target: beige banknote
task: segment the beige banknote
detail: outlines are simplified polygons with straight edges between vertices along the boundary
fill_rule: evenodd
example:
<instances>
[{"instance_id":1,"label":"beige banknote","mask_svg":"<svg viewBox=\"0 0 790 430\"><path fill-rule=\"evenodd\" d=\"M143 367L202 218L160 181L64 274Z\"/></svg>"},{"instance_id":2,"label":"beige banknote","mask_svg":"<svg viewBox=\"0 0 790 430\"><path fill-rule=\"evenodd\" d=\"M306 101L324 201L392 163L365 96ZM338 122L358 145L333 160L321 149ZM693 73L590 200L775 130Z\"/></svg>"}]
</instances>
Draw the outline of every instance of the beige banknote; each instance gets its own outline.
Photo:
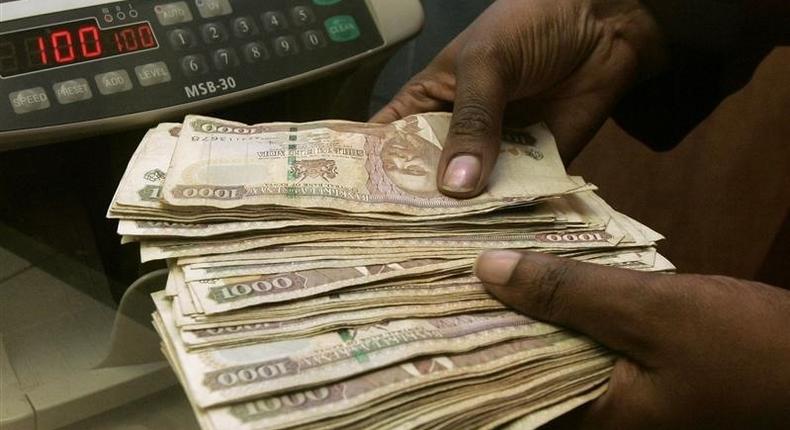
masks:
<instances>
[{"instance_id":1,"label":"beige banknote","mask_svg":"<svg viewBox=\"0 0 790 430\"><path fill-rule=\"evenodd\" d=\"M177 140L177 136L182 124L170 123L163 123L148 132L144 137L130 161L117 189L107 216L112 217L115 210L120 209L124 206L138 208L148 208L159 209L163 207L160 202L161 192L161 187L164 182Z\"/></svg>"},{"instance_id":2,"label":"beige banknote","mask_svg":"<svg viewBox=\"0 0 790 430\"><path fill-rule=\"evenodd\" d=\"M302 272L292 272L259 276L214 279L188 282L187 286L206 314L215 314L267 303L276 303L316 296L358 285L371 285L395 278L411 278L436 273L450 273L470 272L474 260L446 260L426 259L365 266L309 270Z\"/></svg>"},{"instance_id":3,"label":"beige banknote","mask_svg":"<svg viewBox=\"0 0 790 430\"><path fill-rule=\"evenodd\" d=\"M142 241L140 247L142 261L153 260L239 252L274 246L297 245L335 247L417 248L473 248L479 250L497 248L540 248L555 249L615 247L624 239L625 233L619 224L610 220L605 228L593 229L547 229L543 231L503 231L492 233L371 233L360 235L351 232L325 233L261 237L249 236L233 239L193 241ZM629 246L646 245L653 243L644 240L628 242ZM307 242L312 237L315 241Z\"/></svg>"},{"instance_id":4,"label":"beige banknote","mask_svg":"<svg viewBox=\"0 0 790 430\"><path fill-rule=\"evenodd\" d=\"M244 345L281 340L302 338L391 320L411 318L428 318L464 314L468 315L478 312L501 310L508 309L500 302L492 298L476 300L454 300L442 303L400 306L389 306L383 304L375 308L356 310L320 315L305 313L304 317L278 321L251 323L193 330L180 330L179 334L187 349L192 350L228 346Z\"/></svg>"},{"instance_id":5,"label":"beige banknote","mask_svg":"<svg viewBox=\"0 0 790 430\"><path fill-rule=\"evenodd\" d=\"M207 315L194 313L188 314L182 311L178 301L173 303L176 322L179 328L197 329L212 328L242 324L264 323L290 320L333 313L370 309L383 306L398 306L440 304L456 300L479 300L491 298L476 278L461 277L459 282L440 281L429 283L404 283L400 285L377 286L343 290L300 300L261 305L223 313Z\"/></svg>"},{"instance_id":6,"label":"beige banknote","mask_svg":"<svg viewBox=\"0 0 790 430\"><path fill-rule=\"evenodd\" d=\"M462 352L512 339L546 335L558 331L555 327L534 321L512 312L502 312L420 319L399 320L302 339L193 352L188 352L182 344L169 307L162 294L155 300L167 334L173 343L175 359L181 364L187 387L200 407L208 407L311 386L328 383L420 356Z\"/></svg>"},{"instance_id":7,"label":"beige banknote","mask_svg":"<svg viewBox=\"0 0 790 430\"><path fill-rule=\"evenodd\" d=\"M394 397L415 398L411 393L460 380L485 377L508 368L534 366L545 361L547 357L559 357L588 350L593 347L581 339L572 338L564 333L553 336L514 340L460 354L434 356L415 360L378 370L332 384L271 397L265 397L222 407L208 409L207 413L215 428L236 428L240 430L265 429L272 430L299 426L311 422L320 422L332 417L349 414L362 408L369 408Z\"/></svg>"},{"instance_id":8,"label":"beige banknote","mask_svg":"<svg viewBox=\"0 0 790 430\"><path fill-rule=\"evenodd\" d=\"M424 400L419 405L407 404L398 411L383 418L374 418L345 427L349 429L368 429L374 421L376 429L421 428L436 428L447 429L446 422L465 416L459 420L473 428L485 427L486 416L492 409L502 416L509 412L522 416L586 391L605 382L611 369L611 360L606 357L595 357L573 365L560 368L541 374L524 376L518 375L510 380L496 381L478 384L477 388L462 393L454 392Z\"/></svg>"},{"instance_id":9,"label":"beige banknote","mask_svg":"<svg viewBox=\"0 0 790 430\"><path fill-rule=\"evenodd\" d=\"M185 120L164 184L163 199L170 206L233 208L248 206L287 207L326 209L355 213L382 212L412 216L449 217L530 202L538 198L565 194L580 189L579 185L567 176L551 133L543 126L535 126L523 132L516 143L505 142L490 186L482 196L466 200L457 200L442 195L436 187L436 171L450 117L448 113L413 115L392 124L359 124L336 121L283 125L247 125L199 116L188 116Z\"/></svg>"},{"instance_id":10,"label":"beige banknote","mask_svg":"<svg viewBox=\"0 0 790 430\"><path fill-rule=\"evenodd\" d=\"M225 266L197 269L192 269L186 265L182 267L187 282L225 278L265 275L292 272L303 272L321 269L335 269L361 267L392 264L399 264L413 260L463 260L468 261L476 257L475 253L470 252L458 253L430 253L413 253L373 256L360 256L355 259L330 259L331 255L327 255L324 259L317 259L308 261L284 263L262 263L229 267Z\"/></svg>"}]
</instances>

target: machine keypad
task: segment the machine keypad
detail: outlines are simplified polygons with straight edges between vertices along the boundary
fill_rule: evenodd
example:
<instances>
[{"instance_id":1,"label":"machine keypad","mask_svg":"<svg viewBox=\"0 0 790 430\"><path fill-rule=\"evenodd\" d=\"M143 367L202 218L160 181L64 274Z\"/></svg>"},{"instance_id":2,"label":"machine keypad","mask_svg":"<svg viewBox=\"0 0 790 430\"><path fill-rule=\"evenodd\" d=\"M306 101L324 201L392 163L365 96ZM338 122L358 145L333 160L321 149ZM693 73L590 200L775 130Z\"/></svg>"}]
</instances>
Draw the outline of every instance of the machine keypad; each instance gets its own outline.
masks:
<instances>
[{"instance_id":1,"label":"machine keypad","mask_svg":"<svg viewBox=\"0 0 790 430\"><path fill-rule=\"evenodd\" d=\"M308 50L312 50L326 46L326 40L324 36L321 32L314 30L310 30L302 33L302 40L305 46Z\"/></svg>"},{"instance_id":2,"label":"machine keypad","mask_svg":"<svg viewBox=\"0 0 790 430\"><path fill-rule=\"evenodd\" d=\"M243 64L256 65L275 57L286 58L326 49L329 44L341 44L359 39L362 32L353 15L326 13L329 7L343 0L323 0L301 1L294 5L282 1L280 7L258 12L247 9L234 16L234 7L241 8L230 0L166 0L153 6L153 19L166 28L159 41L171 52L178 52L178 60L171 63L166 57L150 58L137 64L126 64L116 70L97 74L91 79L76 78L59 82L53 81L43 84L31 83L8 95L13 112L20 114L51 108L53 97L60 106L93 99L95 90L104 97L131 91L138 87L144 88L178 81L180 77L172 75L173 68L181 68L181 74L191 80L204 80L215 71L223 71L237 68Z\"/></svg>"},{"instance_id":3,"label":"machine keypad","mask_svg":"<svg viewBox=\"0 0 790 430\"><path fill-rule=\"evenodd\" d=\"M46 109L50 107L49 99L43 87L35 87L27 89L9 93L9 99L15 113L19 114L23 114L39 110Z\"/></svg>"},{"instance_id":4,"label":"machine keypad","mask_svg":"<svg viewBox=\"0 0 790 430\"><path fill-rule=\"evenodd\" d=\"M182 69L187 76L198 76L206 74L209 72L209 67L204 56L197 54L195 55L189 55L182 58L181 63Z\"/></svg>"},{"instance_id":5,"label":"machine keypad","mask_svg":"<svg viewBox=\"0 0 790 430\"><path fill-rule=\"evenodd\" d=\"M241 39L250 37L258 34L258 29L257 25L254 20L250 17L240 17L233 20L233 28L234 36Z\"/></svg>"},{"instance_id":6,"label":"machine keypad","mask_svg":"<svg viewBox=\"0 0 790 430\"><path fill-rule=\"evenodd\" d=\"M335 42L348 42L359 38L361 34L355 19L351 16L347 15L339 15L327 19L324 24L327 31L331 39Z\"/></svg>"},{"instance_id":7,"label":"machine keypad","mask_svg":"<svg viewBox=\"0 0 790 430\"><path fill-rule=\"evenodd\" d=\"M283 36L276 38L273 42L274 48L277 55L282 57L296 54L299 52L299 48L296 42L296 39L292 36Z\"/></svg>"},{"instance_id":8,"label":"machine keypad","mask_svg":"<svg viewBox=\"0 0 790 430\"><path fill-rule=\"evenodd\" d=\"M62 104L68 104L91 99L93 96L90 85L87 80L83 78L80 78L57 83L53 85L53 90L59 103Z\"/></svg>"},{"instance_id":9,"label":"machine keypad","mask_svg":"<svg viewBox=\"0 0 790 430\"><path fill-rule=\"evenodd\" d=\"M240 64L239 58L235 50L231 49L220 49L215 51L212 55L213 62L216 69L220 70L224 70L236 67Z\"/></svg>"},{"instance_id":10,"label":"machine keypad","mask_svg":"<svg viewBox=\"0 0 790 430\"><path fill-rule=\"evenodd\" d=\"M231 14L233 10L229 0L195 0L199 13L202 18L212 18Z\"/></svg>"},{"instance_id":11,"label":"machine keypad","mask_svg":"<svg viewBox=\"0 0 790 430\"><path fill-rule=\"evenodd\" d=\"M294 23L298 26L302 27L307 26L315 22L315 15L310 7L303 6L297 6L291 9L291 16Z\"/></svg>"},{"instance_id":12,"label":"machine keypad","mask_svg":"<svg viewBox=\"0 0 790 430\"><path fill-rule=\"evenodd\" d=\"M102 95L109 95L129 91L133 89L133 84L127 71L123 70L116 70L110 72L99 74L94 77L99 91Z\"/></svg>"},{"instance_id":13,"label":"machine keypad","mask_svg":"<svg viewBox=\"0 0 790 430\"><path fill-rule=\"evenodd\" d=\"M184 1L179 1L177 2L163 4L155 6L154 10L158 20L161 25L166 26L190 22L194 19L188 4Z\"/></svg>"},{"instance_id":14,"label":"machine keypad","mask_svg":"<svg viewBox=\"0 0 790 430\"><path fill-rule=\"evenodd\" d=\"M199 26L200 39L188 28L177 28L170 31L168 38L171 46L176 50L192 54L181 58L181 68L187 77L196 77L207 74L212 70L225 70L239 66L243 61L249 64L255 64L270 58L269 49L273 49L275 54L280 57L296 56L304 49L311 51L326 47L330 39L335 42L345 42L359 38L360 31L353 17L346 15L335 16L323 21L323 29L317 21L313 7L302 5L292 7L286 10L272 10L262 13L259 21L250 16L232 17L226 21L212 21ZM201 18L214 18L231 14L233 10L228 0L193 0ZM202 45L220 45L209 56L208 60L203 55L193 54ZM236 40L252 40L248 43L233 49L229 44ZM171 8L181 7L180 2L159 6L163 8ZM291 26L304 29L297 32L289 32ZM334 3L313 2L320 7ZM261 39L262 33L271 35Z\"/></svg>"},{"instance_id":15,"label":"machine keypad","mask_svg":"<svg viewBox=\"0 0 790 430\"><path fill-rule=\"evenodd\" d=\"M287 29L288 25L285 16L282 12L265 12L262 16L263 25L265 30L269 33L278 33L283 31Z\"/></svg>"},{"instance_id":16,"label":"machine keypad","mask_svg":"<svg viewBox=\"0 0 790 430\"><path fill-rule=\"evenodd\" d=\"M246 44L243 48L243 54L246 62L252 64L257 63L261 61L267 60L270 56L268 51L265 45L259 42L253 42Z\"/></svg>"},{"instance_id":17,"label":"machine keypad","mask_svg":"<svg viewBox=\"0 0 790 430\"><path fill-rule=\"evenodd\" d=\"M168 66L163 62L156 62L135 67L135 73L137 76L139 83L144 87L156 85L168 82L172 80Z\"/></svg>"},{"instance_id":18,"label":"machine keypad","mask_svg":"<svg viewBox=\"0 0 790 430\"><path fill-rule=\"evenodd\" d=\"M81 4L44 15L36 15L4 23L0 45L0 119L0 142L9 131L20 137L26 130L87 122L89 128L113 118L129 117L132 122L148 119L144 113L162 109L185 113L188 105L211 107L217 97L232 98L242 94L265 94L290 82L317 75L320 70L339 68L340 63L360 60L387 46L387 41L375 20L376 2L331 0L137 0L104 2L76 1Z\"/></svg>"},{"instance_id":19,"label":"machine keypad","mask_svg":"<svg viewBox=\"0 0 790 430\"><path fill-rule=\"evenodd\" d=\"M215 44L224 42L228 40L228 32L226 28L222 24L218 23L209 23L202 26L201 31L203 38L204 42L208 44Z\"/></svg>"},{"instance_id":20,"label":"machine keypad","mask_svg":"<svg viewBox=\"0 0 790 430\"><path fill-rule=\"evenodd\" d=\"M196 46L196 39L194 34L191 30L185 29L175 29L168 34L168 38L172 47L179 51L188 49Z\"/></svg>"}]
</instances>

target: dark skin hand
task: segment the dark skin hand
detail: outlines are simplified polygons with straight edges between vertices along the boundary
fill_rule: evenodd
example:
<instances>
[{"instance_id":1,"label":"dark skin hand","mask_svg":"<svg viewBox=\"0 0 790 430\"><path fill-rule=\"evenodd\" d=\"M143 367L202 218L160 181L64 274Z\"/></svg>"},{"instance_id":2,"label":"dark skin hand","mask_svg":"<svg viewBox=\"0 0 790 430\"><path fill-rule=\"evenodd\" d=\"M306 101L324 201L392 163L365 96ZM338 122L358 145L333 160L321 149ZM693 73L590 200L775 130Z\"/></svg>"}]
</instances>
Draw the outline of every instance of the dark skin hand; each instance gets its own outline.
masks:
<instances>
[{"instance_id":1,"label":"dark skin hand","mask_svg":"<svg viewBox=\"0 0 790 430\"><path fill-rule=\"evenodd\" d=\"M489 250L478 259L476 273L492 294L519 312L581 332L620 354L607 391L602 397L549 425L554 427L627 429L634 428L786 428L790 420L790 292L763 284L717 276L649 274L582 263L541 254ZM445 48L427 68L414 77L371 121L388 122L416 113L453 108L453 117L438 171L437 183L441 192L456 198L471 198L483 192L497 157L502 125L523 126L544 120L555 136L565 161L572 159L594 135L623 94L637 82L662 70L668 61L663 39L651 15L635 0L499 0ZM764 13L767 6L747 9L757 16L788 16Z\"/></svg>"},{"instance_id":2,"label":"dark skin hand","mask_svg":"<svg viewBox=\"0 0 790 430\"><path fill-rule=\"evenodd\" d=\"M759 283L718 276L652 274L573 261L544 254L509 251L488 251L479 257L475 271L491 293L515 309L532 317L564 326L589 336L622 356L616 362L607 392L600 398L553 424L553 428L585 428L630 429L638 428L699 429L747 428L752 429L787 428L790 416L790 291Z\"/></svg>"},{"instance_id":3,"label":"dark skin hand","mask_svg":"<svg viewBox=\"0 0 790 430\"><path fill-rule=\"evenodd\" d=\"M556 137L562 155L567 160L573 157L599 128L623 93L639 79L660 70L666 60L660 34L650 15L634 0L601 1L557 0L500 0L495 3L437 56L431 64L407 83L388 105L370 119L374 122L390 122L415 113L441 110L453 103L453 117L439 166L438 185L441 192L453 197L464 198L473 197L483 191L497 158L503 118L509 126L526 126L542 120L546 122Z\"/></svg>"}]
</instances>

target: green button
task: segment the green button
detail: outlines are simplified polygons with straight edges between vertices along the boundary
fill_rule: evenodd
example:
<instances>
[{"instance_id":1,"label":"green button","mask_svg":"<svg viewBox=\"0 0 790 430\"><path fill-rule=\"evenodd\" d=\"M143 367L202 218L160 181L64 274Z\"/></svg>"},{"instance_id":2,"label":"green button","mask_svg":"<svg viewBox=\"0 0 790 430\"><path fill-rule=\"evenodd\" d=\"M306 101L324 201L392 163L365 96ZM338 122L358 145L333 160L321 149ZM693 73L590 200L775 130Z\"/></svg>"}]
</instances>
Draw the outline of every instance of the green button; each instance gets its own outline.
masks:
<instances>
[{"instance_id":1,"label":"green button","mask_svg":"<svg viewBox=\"0 0 790 430\"><path fill-rule=\"evenodd\" d=\"M327 6L332 5L338 3L343 0L313 0L313 3L320 6Z\"/></svg>"},{"instance_id":2,"label":"green button","mask_svg":"<svg viewBox=\"0 0 790 430\"><path fill-rule=\"evenodd\" d=\"M360 35L360 31L355 20L352 16L344 15L340 15L329 18L325 22L325 26L331 39L336 42L345 42L357 39Z\"/></svg>"}]
</instances>

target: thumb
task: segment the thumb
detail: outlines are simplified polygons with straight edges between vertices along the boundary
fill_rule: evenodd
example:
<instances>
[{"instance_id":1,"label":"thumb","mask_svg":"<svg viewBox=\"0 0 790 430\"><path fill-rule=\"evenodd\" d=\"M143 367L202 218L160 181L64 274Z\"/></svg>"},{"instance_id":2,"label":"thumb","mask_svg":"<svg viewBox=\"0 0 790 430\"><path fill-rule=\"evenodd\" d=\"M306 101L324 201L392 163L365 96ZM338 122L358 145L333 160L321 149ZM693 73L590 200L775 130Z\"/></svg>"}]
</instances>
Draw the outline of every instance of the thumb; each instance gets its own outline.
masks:
<instances>
[{"instance_id":1,"label":"thumb","mask_svg":"<svg viewBox=\"0 0 790 430\"><path fill-rule=\"evenodd\" d=\"M456 66L456 93L453 115L439 164L437 179L437 184L440 191L449 196L459 198L473 197L481 193L496 162L498 154L504 110L508 99L506 81L501 75L495 58L490 58L489 50L471 47L462 53Z\"/></svg>"},{"instance_id":2,"label":"thumb","mask_svg":"<svg viewBox=\"0 0 790 430\"><path fill-rule=\"evenodd\" d=\"M493 295L516 310L537 319L561 325L587 335L608 347L636 358L653 347L652 342L660 324L660 316L654 314L663 307L658 291L661 275L589 264L541 253L504 251L486 251L478 258L475 273Z\"/></svg>"}]
</instances>

